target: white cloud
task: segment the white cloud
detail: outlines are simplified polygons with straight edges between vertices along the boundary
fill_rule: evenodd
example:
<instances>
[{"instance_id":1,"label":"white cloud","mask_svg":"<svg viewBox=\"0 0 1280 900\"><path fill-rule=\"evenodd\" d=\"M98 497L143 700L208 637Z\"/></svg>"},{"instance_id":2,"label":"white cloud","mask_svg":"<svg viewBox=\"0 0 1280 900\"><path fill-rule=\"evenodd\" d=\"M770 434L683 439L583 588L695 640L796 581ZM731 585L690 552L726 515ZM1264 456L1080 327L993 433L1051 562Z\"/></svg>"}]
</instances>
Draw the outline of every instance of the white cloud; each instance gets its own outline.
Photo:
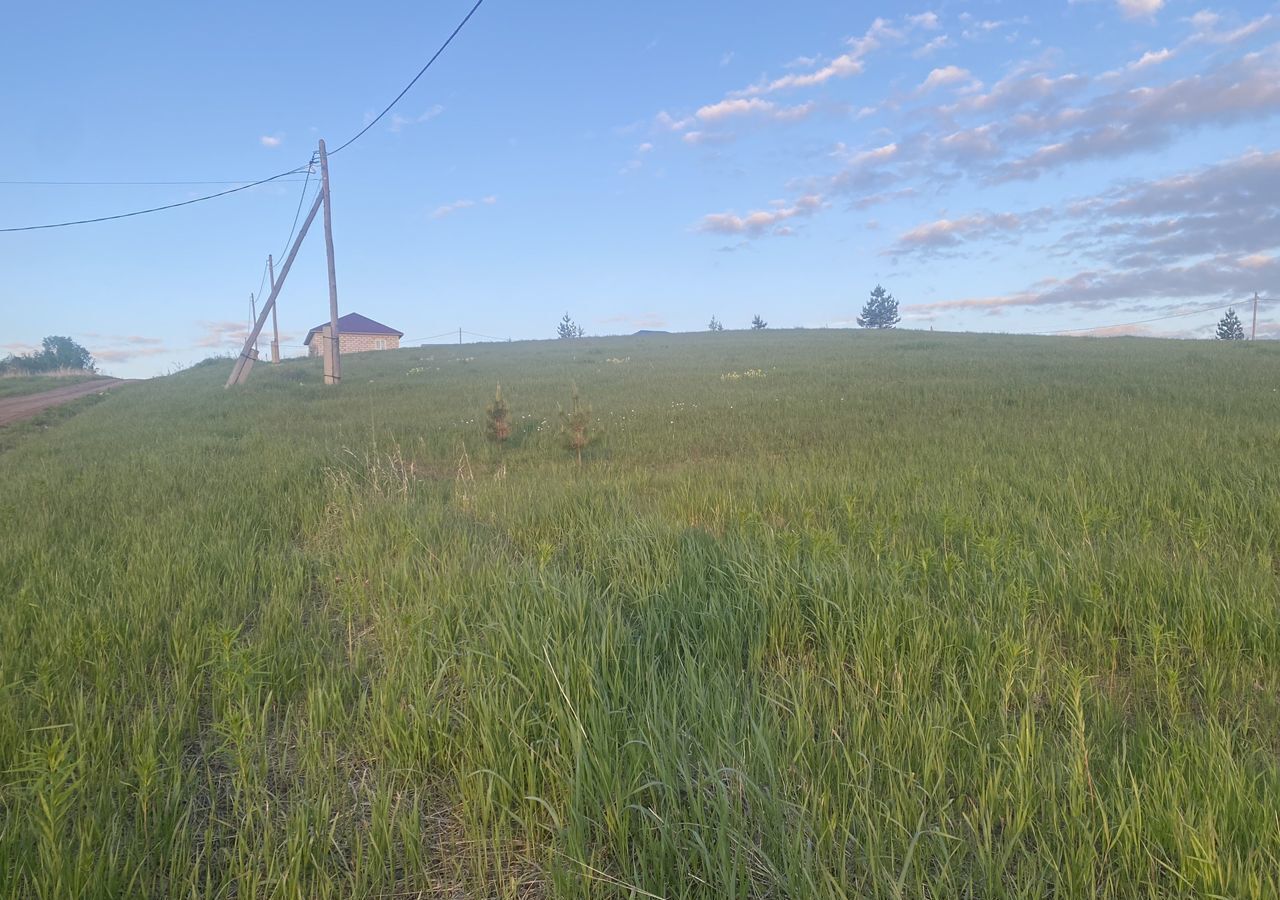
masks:
<instances>
[{"instance_id":1,"label":"white cloud","mask_svg":"<svg viewBox=\"0 0 1280 900\"><path fill-rule=\"evenodd\" d=\"M753 97L748 99L740 98L728 99L702 107L696 111L695 116L699 121L713 123L736 117L754 116L779 121L793 121L807 117L814 109L814 103L808 103L787 107L781 107L771 101Z\"/></svg>"},{"instance_id":2,"label":"white cloud","mask_svg":"<svg viewBox=\"0 0 1280 900\"><path fill-rule=\"evenodd\" d=\"M1148 313L1177 312L1181 305L1238 299L1280 277L1280 200L1270 186L1280 181L1280 151L1255 152L1166 178L1125 182L1105 192L1070 203L1056 218L1075 221L1078 226L1053 245L1057 256L1080 260L1077 271L1064 278L1046 278L1011 294L943 301L916 310L975 309L993 312L1012 307L1069 306L1095 308L1119 304L1144 304ZM929 223L900 236L893 251L950 247L999 229L1012 234L1051 215L1046 209L996 217L986 213Z\"/></svg>"},{"instance_id":3,"label":"white cloud","mask_svg":"<svg viewBox=\"0 0 1280 900\"><path fill-rule=\"evenodd\" d=\"M655 117L655 125L662 130L672 132L682 132L688 129L695 124L695 118L691 116L681 118L677 118L673 116L665 110L658 113Z\"/></svg>"},{"instance_id":4,"label":"white cloud","mask_svg":"<svg viewBox=\"0 0 1280 900\"><path fill-rule=\"evenodd\" d=\"M642 157L653 150L653 144L650 142L644 142L637 146L634 157L624 164L619 171L619 175L628 175L641 169L644 164Z\"/></svg>"},{"instance_id":5,"label":"white cloud","mask_svg":"<svg viewBox=\"0 0 1280 900\"><path fill-rule=\"evenodd\" d=\"M497 202L496 196L490 195L482 198L478 201L470 199L460 199L448 204L437 207L432 214L432 218L443 218L457 212L478 205L476 204L492 205Z\"/></svg>"},{"instance_id":6,"label":"white cloud","mask_svg":"<svg viewBox=\"0 0 1280 900\"><path fill-rule=\"evenodd\" d=\"M393 133L400 133L407 125L420 124L430 121L444 112L445 106L436 104L416 117L408 117L392 113L389 130Z\"/></svg>"},{"instance_id":7,"label":"white cloud","mask_svg":"<svg viewBox=\"0 0 1280 900\"><path fill-rule=\"evenodd\" d=\"M950 39L948 35L944 34L930 40L912 53L913 57L918 58L923 58L932 54L941 49L954 46L954 42Z\"/></svg>"},{"instance_id":8,"label":"white cloud","mask_svg":"<svg viewBox=\"0 0 1280 900\"><path fill-rule=\"evenodd\" d=\"M1117 4L1121 12L1126 18L1135 19L1153 19L1158 12L1163 8L1165 0L1117 0Z\"/></svg>"},{"instance_id":9,"label":"white cloud","mask_svg":"<svg viewBox=\"0 0 1280 900\"><path fill-rule=\"evenodd\" d=\"M784 201L775 201L770 209L753 211L743 216L732 213L717 213L704 216L696 230L709 233L746 235L756 237L769 233L780 236L792 233L781 224L794 218L810 216L826 204L820 195L807 195L799 198L789 205Z\"/></svg>"},{"instance_id":10,"label":"white cloud","mask_svg":"<svg viewBox=\"0 0 1280 900\"><path fill-rule=\"evenodd\" d=\"M1084 107L1043 116L1020 116L1015 124L1028 137L1039 135L1045 142L1036 149L999 167L995 180L1035 178L1046 171L1086 159L1112 158L1169 144L1177 132L1210 125L1227 125L1242 121L1258 122L1280 112L1280 47L1273 47L1266 53L1252 53L1230 60L1217 68L1156 87L1145 86L1101 95Z\"/></svg>"},{"instance_id":11,"label":"white cloud","mask_svg":"<svg viewBox=\"0 0 1280 900\"><path fill-rule=\"evenodd\" d=\"M907 21L910 26L927 30L937 30L940 26L939 18L936 13L930 11L916 15L911 15L907 16Z\"/></svg>"},{"instance_id":12,"label":"white cloud","mask_svg":"<svg viewBox=\"0 0 1280 900\"><path fill-rule=\"evenodd\" d=\"M953 65L933 69L919 87L920 93L929 92L937 88L961 83L974 81L972 74L966 69Z\"/></svg>"},{"instance_id":13,"label":"white cloud","mask_svg":"<svg viewBox=\"0 0 1280 900\"><path fill-rule=\"evenodd\" d=\"M1044 214L1042 210L1026 216L1009 213L978 213L954 219L941 219L918 226L900 235L888 252L892 255L911 253L927 253L958 246L972 240L989 237L1002 232L1018 232L1041 220Z\"/></svg>"},{"instance_id":14,"label":"white cloud","mask_svg":"<svg viewBox=\"0 0 1280 900\"><path fill-rule=\"evenodd\" d=\"M276 148L282 145L284 139L282 134L278 133L274 135L264 135L259 138L261 145L268 148Z\"/></svg>"},{"instance_id":15,"label":"white cloud","mask_svg":"<svg viewBox=\"0 0 1280 900\"><path fill-rule=\"evenodd\" d=\"M224 321L204 321L200 323L202 330L201 336L195 341L194 346L201 347L223 347L231 345L243 344L248 335L248 327L245 321Z\"/></svg>"},{"instance_id":16,"label":"white cloud","mask_svg":"<svg viewBox=\"0 0 1280 900\"><path fill-rule=\"evenodd\" d=\"M1144 53L1142 57L1127 67L1132 70L1138 70L1167 61L1174 53L1170 50L1166 48L1157 51L1149 51Z\"/></svg>"},{"instance_id":17,"label":"white cloud","mask_svg":"<svg viewBox=\"0 0 1280 900\"><path fill-rule=\"evenodd\" d=\"M731 143L734 139L734 135L726 132L692 130L685 133L682 137L683 142L692 146L713 145Z\"/></svg>"},{"instance_id":18,"label":"white cloud","mask_svg":"<svg viewBox=\"0 0 1280 900\"><path fill-rule=\"evenodd\" d=\"M1219 30L1217 26L1222 23L1222 17L1214 13L1201 12L1191 17L1190 21L1193 27L1194 33L1191 40L1223 45L1228 45L1236 43L1275 27L1278 21L1275 15L1268 13L1230 30Z\"/></svg>"},{"instance_id":19,"label":"white cloud","mask_svg":"<svg viewBox=\"0 0 1280 900\"><path fill-rule=\"evenodd\" d=\"M887 162L897 156L899 152L899 144L893 143L857 153L849 157L849 164L854 167Z\"/></svg>"},{"instance_id":20,"label":"white cloud","mask_svg":"<svg viewBox=\"0 0 1280 900\"><path fill-rule=\"evenodd\" d=\"M865 69L864 58L888 41L901 39L901 32L895 29L888 20L877 18L862 36L847 40L850 50L811 72L788 75L736 92L734 96L756 96L783 90L810 87L821 85L832 79L845 78L860 74Z\"/></svg>"}]
</instances>

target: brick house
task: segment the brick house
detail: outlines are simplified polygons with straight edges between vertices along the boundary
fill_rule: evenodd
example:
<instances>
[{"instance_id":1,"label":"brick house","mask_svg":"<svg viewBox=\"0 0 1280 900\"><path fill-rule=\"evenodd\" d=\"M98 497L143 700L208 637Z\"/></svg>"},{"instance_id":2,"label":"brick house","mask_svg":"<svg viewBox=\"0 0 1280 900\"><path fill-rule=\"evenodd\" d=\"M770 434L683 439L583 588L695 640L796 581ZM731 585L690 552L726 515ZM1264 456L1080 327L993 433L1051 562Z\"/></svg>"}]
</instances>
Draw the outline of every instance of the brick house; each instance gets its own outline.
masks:
<instances>
[{"instance_id":1,"label":"brick house","mask_svg":"<svg viewBox=\"0 0 1280 900\"><path fill-rule=\"evenodd\" d=\"M398 349L403 333L356 313L351 313L338 318L340 354L379 350ZM304 345L308 347L309 356L321 357L325 354L326 338L330 323L326 322L311 329L304 340Z\"/></svg>"}]
</instances>

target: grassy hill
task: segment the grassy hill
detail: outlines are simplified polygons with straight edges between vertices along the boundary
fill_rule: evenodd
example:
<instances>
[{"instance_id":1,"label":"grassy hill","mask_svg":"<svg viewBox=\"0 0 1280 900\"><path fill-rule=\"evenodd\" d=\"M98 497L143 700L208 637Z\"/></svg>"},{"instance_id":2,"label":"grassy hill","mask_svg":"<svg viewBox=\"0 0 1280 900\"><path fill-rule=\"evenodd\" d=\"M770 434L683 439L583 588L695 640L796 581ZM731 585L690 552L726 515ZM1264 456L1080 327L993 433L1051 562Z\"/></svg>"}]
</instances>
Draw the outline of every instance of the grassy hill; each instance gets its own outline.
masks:
<instances>
[{"instance_id":1,"label":"grassy hill","mask_svg":"<svg viewBox=\"0 0 1280 900\"><path fill-rule=\"evenodd\" d=\"M1280 897L1280 346L798 330L437 347L346 357L341 387L322 387L318 361L257 366L247 387L224 392L229 360L135 386L0 455L0 897L1047 897ZM558 437L557 407L576 381L602 432L579 468ZM502 452L483 440L483 410L500 380L516 432Z\"/></svg>"}]
</instances>

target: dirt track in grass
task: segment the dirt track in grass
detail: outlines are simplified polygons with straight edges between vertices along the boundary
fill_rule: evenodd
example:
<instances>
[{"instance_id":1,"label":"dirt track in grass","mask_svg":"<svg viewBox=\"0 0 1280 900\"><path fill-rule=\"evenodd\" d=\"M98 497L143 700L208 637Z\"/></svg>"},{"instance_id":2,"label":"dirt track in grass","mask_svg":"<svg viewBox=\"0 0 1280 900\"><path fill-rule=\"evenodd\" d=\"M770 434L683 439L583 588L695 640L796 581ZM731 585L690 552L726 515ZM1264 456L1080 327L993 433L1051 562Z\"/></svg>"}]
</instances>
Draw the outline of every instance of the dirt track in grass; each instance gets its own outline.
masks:
<instances>
[{"instance_id":1,"label":"dirt track in grass","mask_svg":"<svg viewBox=\"0 0 1280 900\"><path fill-rule=\"evenodd\" d=\"M101 378L39 393L0 399L0 426L10 424L36 415L47 408L63 404L88 395L102 392L133 383L133 381L110 378Z\"/></svg>"}]
</instances>

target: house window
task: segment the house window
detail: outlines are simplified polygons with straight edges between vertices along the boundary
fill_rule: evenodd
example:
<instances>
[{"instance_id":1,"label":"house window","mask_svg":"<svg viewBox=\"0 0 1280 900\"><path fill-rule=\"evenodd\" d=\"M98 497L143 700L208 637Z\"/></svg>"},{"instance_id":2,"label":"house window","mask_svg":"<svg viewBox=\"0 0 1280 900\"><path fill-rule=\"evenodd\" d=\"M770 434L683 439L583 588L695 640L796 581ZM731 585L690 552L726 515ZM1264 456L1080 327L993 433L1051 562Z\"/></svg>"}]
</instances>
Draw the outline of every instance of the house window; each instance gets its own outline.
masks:
<instances>
[{"instance_id":1,"label":"house window","mask_svg":"<svg viewBox=\"0 0 1280 900\"><path fill-rule=\"evenodd\" d=\"M379 339L375 339L375 350L386 350L386 339L382 338L377 338Z\"/></svg>"}]
</instances>

